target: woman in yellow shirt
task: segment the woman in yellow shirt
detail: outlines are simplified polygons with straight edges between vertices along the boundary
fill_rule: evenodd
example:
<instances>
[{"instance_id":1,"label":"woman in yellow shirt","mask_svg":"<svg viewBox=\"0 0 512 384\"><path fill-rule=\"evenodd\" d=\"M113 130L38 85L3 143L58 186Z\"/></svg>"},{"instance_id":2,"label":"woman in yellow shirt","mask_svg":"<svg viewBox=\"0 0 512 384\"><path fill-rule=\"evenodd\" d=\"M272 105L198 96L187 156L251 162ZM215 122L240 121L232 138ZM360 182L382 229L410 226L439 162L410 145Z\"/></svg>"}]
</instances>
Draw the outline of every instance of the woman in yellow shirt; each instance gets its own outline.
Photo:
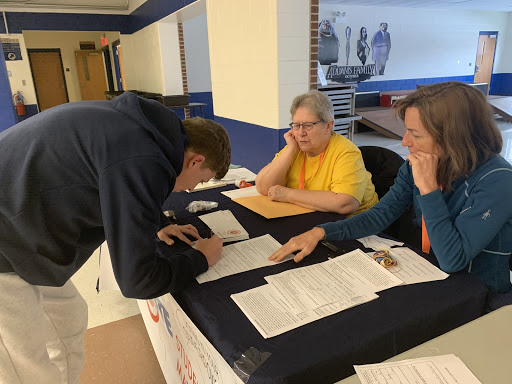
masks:
<instances>
[{"instance_id":1,"label":"woman in yellow shirt","mask_svg":"<svg viewBox=\"0 0 512 384\"><path fill-rule=\"evenodd\" d=\"M319 211L327 211L350 215L365 211L377 203L378 199L370 174L366 171L360 151L351 141L333 131L334 121L334 111L329 98L321 92L314 90L294 98L290 111L292 118L291 129L284 134L287 145L277 154L273 160L259 172L256 178L256 187L259 193L266 195L273 201L288 202Z\"/></svg>"}]
</instances>

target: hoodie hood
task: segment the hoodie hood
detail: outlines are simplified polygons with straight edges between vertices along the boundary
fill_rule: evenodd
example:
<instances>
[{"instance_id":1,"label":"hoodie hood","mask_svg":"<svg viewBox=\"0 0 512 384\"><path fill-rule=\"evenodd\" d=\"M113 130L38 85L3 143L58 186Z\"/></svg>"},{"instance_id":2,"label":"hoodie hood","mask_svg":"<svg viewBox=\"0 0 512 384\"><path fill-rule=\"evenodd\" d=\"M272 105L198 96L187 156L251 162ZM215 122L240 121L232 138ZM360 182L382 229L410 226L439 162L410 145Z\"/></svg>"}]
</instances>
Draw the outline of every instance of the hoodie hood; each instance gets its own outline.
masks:
<instances>
[{"instance_id":1,"label":"hoodie hood","mask_svg":"<svg viewBox=\"0 0 512 384\"><path fill-rule=\"evenodd\" d=\"M177 175L181 173L183 166L185 148L188 143L188 138L181 120L174 111L166 107L155 100L141 98L130 92L125 92L112 100L112 105L114 109L124 114L136 122L151 134L159 145L162 151L175 170Z\"/></svg>"}]
</instances>

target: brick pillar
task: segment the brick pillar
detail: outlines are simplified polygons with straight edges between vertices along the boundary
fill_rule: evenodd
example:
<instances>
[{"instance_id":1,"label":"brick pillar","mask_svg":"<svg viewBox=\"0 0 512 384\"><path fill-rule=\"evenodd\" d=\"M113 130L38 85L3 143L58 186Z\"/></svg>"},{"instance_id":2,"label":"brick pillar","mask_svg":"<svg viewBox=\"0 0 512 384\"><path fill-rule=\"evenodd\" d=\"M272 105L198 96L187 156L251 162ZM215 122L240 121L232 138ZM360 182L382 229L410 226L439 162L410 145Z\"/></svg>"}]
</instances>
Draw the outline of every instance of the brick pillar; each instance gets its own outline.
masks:
<instances>
[{"instance_id":1,"label":"brick pillar","mask_svg":"<svg viewBox=\"0 0 512 384\"><path fill-rule=\"evenodd\" d=\"M188 96L188 89L187 74L186 67L185 50L184 43L183 28L182 23L177 24L178 28L179 44L180 54L181 68L183 88L183 93ZM185 108L185 117L186 119L190 118L190 110L187 108Z\"/></svg>"},{"instance_id":2,"label":"brick pillar","mask_svg":"<svg viewBox=\"0 0 512 384\"><path fill-rule=\"evenodd\" d=\"M318 73L317 75L318 67L318 43L319 9L319 0L310 0L310 64L309 89L318 89Z\"/></svg>"}]
</instances>

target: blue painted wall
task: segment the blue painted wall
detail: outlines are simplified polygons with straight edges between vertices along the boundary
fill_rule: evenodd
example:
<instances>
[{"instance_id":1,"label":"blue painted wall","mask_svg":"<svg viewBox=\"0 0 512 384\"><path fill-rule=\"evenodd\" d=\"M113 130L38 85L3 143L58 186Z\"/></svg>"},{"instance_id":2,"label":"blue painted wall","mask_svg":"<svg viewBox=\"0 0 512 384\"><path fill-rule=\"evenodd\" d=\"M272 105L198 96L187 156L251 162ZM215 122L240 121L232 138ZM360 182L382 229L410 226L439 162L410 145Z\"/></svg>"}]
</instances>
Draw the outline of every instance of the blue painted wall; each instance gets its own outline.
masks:
<instances>
[{"instance_id":1,"label":"blue painted wall","mask_svg":"<svg viewBox=\"0 0 512 384\"><path fill-rule=\"evenodd\" d=\"M5 12L9 30L10 33L20 34L24 30L45 30L68 31L118 31L124 34L131 33L129 29L129 15L123 15L82 14L62 13L42 13L20 12ZM0 33L6 33L2 15L0 26Z\"/></svg>"},{"instance_id":2,"label":"blue painted wall","mask_svg":"<svg viewBox=\"0 0 512 384\"><path fill-rule=\"evenodd\" d=\"M124 90L124 87L122 83L122 80L120 68L119 58L118 54L119 50L119 45L115 45L117 46L113 46L113 53L115 72L116 76L117 90L120 91Z\"/></svg>"},{"instance_id":3,"label":"blue painted wall","mask_svg":"<svg viewBox=\"0 0 512 384\"><path fill-rule=\"evenodd\" d=\"M284 146L283 134L288 129L274 129L217 116L215 116L215 121L219 123L225 127L229 135L232 148L232 158L231 163L241 165L256 173L273 159L275 154Z\"/></svg>"},{"instance_id":4,"label":"blue painted wall","mask_svg":"<svg viewBox=\"0 0 512 384\"><path fill-rule=\"evenodd\" d=\"M198 92L194 93L189 93L189 103L195 102L208 104L205 106L203 106L203 117L206 119L210 119L214 120L215 118L213 111L213 105L212 92ZM173 109L179 117L183 120L185 118L184 109L182 108ZM197 116L201 117L200 111L200 107L195 107L194 110L191 110L191 117Z\"/></svg>"},{"instance_id":5,"label":"blue painted wall","mask_svg":"<svg viewBox=\"0 0 512 384\"><path fill-rule=\"evenodd\" d=\"M2 48L0 44L0 110L0 132L10 127L16 123L16 117L14 112L14 108L12 100L12 93L11 91L5 63L4 56Z\"/></svg>"},{"instance_id":6,"label":"blue painted wall","mask_svg":"<svg viewBox=\"0 0 512 384\"><path fill-rule=\"evenodd\" d=\"M470 75L471 76L461 76L443 77L427 78L405 79L400 80L378 81L365 81L357 84L357 90L366 91L382 91L405 90L416 89L416 85L431 84L449 81L459 81L468 83L473 82L474 76Z\"/></svg>"},{"instance_id":7,"label":"blue painted wall","mask_svg":"<svg viewBox=\"0 0 512 384\"><path fill-rule=\"evenodd\" d=\"M129 25L130 33L134 33L155 22L195 2L197 0L148 0L130 14Z\"/></svg>"},{"instance_id":8,"label":"blue painted wall","mask_svg":"<svg viewBox=\"0 0 512 384\"><path fill-rule=\"evenodd\" d=\"M178 109L173 109L181 120L184 120L185 119L185 115L184 110L183 108L176 108Z\"/></svg>"},{"instance_id":9,"label":"blue painted wall","mask_svg":"<svg viewBox=\"0 0 512 384\"><path fill-rule=\"evenodd\" d=\"M27 119L32 116L36 115L38 113L38 109L37 104L32 104L28 105L25 105L26 114L20 116L16 115L17 121L18 122L20 122Z\"/></svg>"},{"instance_id":10,"label":"blue painted wall","mask_svg":"<svg viewBox=\"0 0 512 384\"><path fill-rule=\"evenodd\" d=\"M203 106L203 113L205 119L214 119L213 103L212 92L197 92L189 94L189 102L204 103L208 105ZM197 114L200 110L196 107Z\"/></svg>"}]
</instances>

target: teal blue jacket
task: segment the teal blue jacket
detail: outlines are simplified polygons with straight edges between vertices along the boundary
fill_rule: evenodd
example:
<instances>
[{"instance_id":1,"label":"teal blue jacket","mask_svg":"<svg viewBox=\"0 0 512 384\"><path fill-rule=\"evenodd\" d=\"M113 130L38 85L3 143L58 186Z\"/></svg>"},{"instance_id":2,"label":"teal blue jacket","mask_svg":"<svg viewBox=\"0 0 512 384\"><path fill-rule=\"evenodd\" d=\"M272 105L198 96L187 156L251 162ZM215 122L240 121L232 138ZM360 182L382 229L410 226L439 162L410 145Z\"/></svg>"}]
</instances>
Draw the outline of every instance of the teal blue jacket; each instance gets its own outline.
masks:
<instances>
[{"instance_id":1,"label":"teal blue jacket","mask_svg":"<svg viewBox=\"0 0 512 384\"><path fill-rule=\"evenodd\" d=\"M442 270L449 273L465 270L481 278L492 293L505 293L511 290L509 263L512 247L512 166L499 155L492 157L480 166L470 175L454 182L450 192L443 192L439 189L425 195L420 195L418 188L415 186L411 168L407 160L400 169L394 184L386 195L371 209L346 220L320 225L325 231L327 240L339 240L359 238L377 233L386 228L398 218L410 204L414 204L416 216L420 221L423 214L432 249Z\"/></svg>"}]
</instances>

